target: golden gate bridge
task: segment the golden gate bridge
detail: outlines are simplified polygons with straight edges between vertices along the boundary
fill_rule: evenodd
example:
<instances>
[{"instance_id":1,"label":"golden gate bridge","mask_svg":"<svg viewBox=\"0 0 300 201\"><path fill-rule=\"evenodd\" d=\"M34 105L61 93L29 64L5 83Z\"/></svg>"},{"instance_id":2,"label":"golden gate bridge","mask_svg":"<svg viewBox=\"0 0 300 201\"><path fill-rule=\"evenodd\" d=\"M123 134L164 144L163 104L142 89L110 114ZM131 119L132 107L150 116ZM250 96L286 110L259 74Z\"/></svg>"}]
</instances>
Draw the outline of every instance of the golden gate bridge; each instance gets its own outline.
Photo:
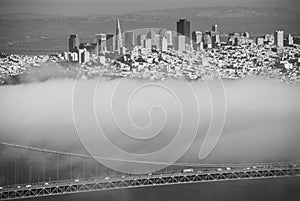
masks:
<instances>
[{"instance_id":1,"label":"golden gate bridge","mask_svg":"<svg viewBox=\"0 0 300 201\"><path fill-rule=\"evenodd\" d=\"M287 177L296 177L300 176L300 163L296 161L294 162L275 162L240 164L207 164L185 163L175 163L169 166L163 163L140 161L123 161L117 160L117 162L131 163L134 169L134 164L145 163L151 165L157 165L163 167L158 171L147 174L131 174L122 172L118 172L105 167L98 162L95 157L87 154L80 154L64 152L33 147L0 142L1 148L1 159L0 200L7 200L20 199L78 193L119 189L130 188L137 188L154 186L186 184L190 183L211 182L250 179L257 179ZM37 164L33 162L34 153L38 153L44 155L51 155L51 163L49 168L42 156L36 160L40 161ZM19 177L26 175L27 183ZM27 163L19 164L27 157ZM81 166L80 171L77 167L80 160ZM63 160L70 157L77 160ZM115 160L117 159L101 158L103 160ZM58 164L64 163L64 169ZM51 178L45 175L56 175ZM24 170L27 165L28 174ZM11 163L5 163L9 159Z\"/></svg>"}]
</instances>

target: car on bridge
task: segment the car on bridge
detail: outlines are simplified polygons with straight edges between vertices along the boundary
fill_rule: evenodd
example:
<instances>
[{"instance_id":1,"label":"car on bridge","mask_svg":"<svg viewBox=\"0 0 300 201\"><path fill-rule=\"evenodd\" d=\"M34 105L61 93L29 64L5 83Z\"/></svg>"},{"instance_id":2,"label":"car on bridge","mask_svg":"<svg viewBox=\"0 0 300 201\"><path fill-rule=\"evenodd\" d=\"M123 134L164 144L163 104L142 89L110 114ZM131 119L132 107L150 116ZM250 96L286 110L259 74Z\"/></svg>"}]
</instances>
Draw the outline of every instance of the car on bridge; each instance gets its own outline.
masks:
<instances>
[{"instance_id":1,"label":"car on bridge","mask_svg":"<svg viewBox=\"0 0 300 201\"><path fill-rule=\"evenodd\" d=\"M193 168L189 168L188 169L184 169L183 168L182 173L193 173L194 172Z\"/></svg>"}]
</instances>

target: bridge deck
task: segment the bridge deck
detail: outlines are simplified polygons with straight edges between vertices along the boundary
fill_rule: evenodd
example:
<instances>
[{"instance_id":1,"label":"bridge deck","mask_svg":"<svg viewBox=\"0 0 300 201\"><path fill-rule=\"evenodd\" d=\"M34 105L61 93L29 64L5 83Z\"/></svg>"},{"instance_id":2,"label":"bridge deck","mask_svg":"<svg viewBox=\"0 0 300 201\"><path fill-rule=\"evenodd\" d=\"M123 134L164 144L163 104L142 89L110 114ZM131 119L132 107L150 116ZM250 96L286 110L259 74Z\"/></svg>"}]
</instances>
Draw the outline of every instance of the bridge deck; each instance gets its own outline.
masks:
<instances>
[{"instance_id":1,"label":"bridge deck","mask_svg":"<svg viewBox=\"0 0 300 201\"><path fill-rule=\"evenodd\" d=\"M92 179L80 181L79 180L65 181L59 181L54 183L33 185L29 187L21 187L5 188L0 191L0 200L8 200L56 195L65 194L85 192L109 190L125 188L134 188L161 185L168 185L190 183L208 182L232 180L249 179L270 178L296 176L300 176L300 168L298 165L292 167L249 169L251 170L244 169L225 171L226 170L220 171L202 172L182 173L181 172L173 173L149 175L133 176L120 178L104 179Z\"/></svg>"}]
</instances>

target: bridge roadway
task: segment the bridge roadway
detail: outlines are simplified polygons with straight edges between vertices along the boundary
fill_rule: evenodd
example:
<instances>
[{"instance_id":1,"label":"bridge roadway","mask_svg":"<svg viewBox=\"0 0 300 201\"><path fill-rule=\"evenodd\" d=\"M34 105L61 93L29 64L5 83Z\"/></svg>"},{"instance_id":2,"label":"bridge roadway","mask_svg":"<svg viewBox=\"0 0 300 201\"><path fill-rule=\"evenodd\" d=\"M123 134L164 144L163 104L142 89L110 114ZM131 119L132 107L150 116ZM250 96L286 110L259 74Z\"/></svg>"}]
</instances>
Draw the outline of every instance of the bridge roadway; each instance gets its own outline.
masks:
<instances>
[{"instance_id":1,"label":"bridge roadway","mask_svg":"<svg viewBox=\"0 0 300 201\"><path fill-rule=\"evenodd\" d=\"M37 197L50 196L66 194L98 191L131 188L148 187L152 186L169 185L206 182L228 181L232 180L253 179L273 178L282 177L287 177L300 176L300 165L286 165L282 166L247 168L240 168L229 170L224 169L220 171L215 170L200 171L196 171L188 173L178 172L172 172L159 174L147 175L123 176L120 178L96 178L85 180L68 180L46 183L33 184L29 186L23 186L3 187L0 191L0 200L12 200Z\"/></svg>"}]
</instances>

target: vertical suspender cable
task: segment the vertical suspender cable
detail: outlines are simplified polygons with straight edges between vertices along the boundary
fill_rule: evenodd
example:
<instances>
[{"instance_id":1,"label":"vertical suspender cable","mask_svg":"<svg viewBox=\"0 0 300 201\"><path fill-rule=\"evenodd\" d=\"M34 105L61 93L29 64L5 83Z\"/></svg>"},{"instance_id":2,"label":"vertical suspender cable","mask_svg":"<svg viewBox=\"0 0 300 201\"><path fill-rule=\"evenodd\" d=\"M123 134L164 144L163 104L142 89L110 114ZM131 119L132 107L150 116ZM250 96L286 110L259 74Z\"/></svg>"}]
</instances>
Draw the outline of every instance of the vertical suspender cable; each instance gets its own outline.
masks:
<instances>
[{"instance_id":1,"label":"vertical suspender cable","mask_svg":"<svg viewBox=\"0 0 300 201\"><path fill-rule=\"evenodd\" d=\"M73 177L72 172L73 166L72 162L73 164L73 159L72 161L73 158L71 156L70 167L70 179L74 178Z\"/></svg>"},{"instance_id":2,"label":"vertical suspender cable","mask_svg":"<svg viewBox=\"0 0 300 201\"><path fill-rule=\"evenodd\" d=\"M18 182L18 151L19 150L15 149L15 166L14 164L15 168L15 184L19 183Z\"/></svg>"},{"instance_id":3,"label":"vertical suspender cable","mask_svg":"<svg viewBox=\"0 0 300 201\"><path fill-rule=\"evenodd\" d=\"M27 150L28 152L28 179L30 184L31 182L31 176L32 178L31 173L31 161L30 157L29 150Z\"/></svg>"},{"instance_id":4,"label":"vertical suspender cable","mask_svg":"<svg viewBox=\"0 0 300 201\"><path fill-rule=\"evenodd\" d=\"M58 160L58 154L56 154L56 179L58 182L59 178L59 173Z\"/></svg>"}]
</instances>

